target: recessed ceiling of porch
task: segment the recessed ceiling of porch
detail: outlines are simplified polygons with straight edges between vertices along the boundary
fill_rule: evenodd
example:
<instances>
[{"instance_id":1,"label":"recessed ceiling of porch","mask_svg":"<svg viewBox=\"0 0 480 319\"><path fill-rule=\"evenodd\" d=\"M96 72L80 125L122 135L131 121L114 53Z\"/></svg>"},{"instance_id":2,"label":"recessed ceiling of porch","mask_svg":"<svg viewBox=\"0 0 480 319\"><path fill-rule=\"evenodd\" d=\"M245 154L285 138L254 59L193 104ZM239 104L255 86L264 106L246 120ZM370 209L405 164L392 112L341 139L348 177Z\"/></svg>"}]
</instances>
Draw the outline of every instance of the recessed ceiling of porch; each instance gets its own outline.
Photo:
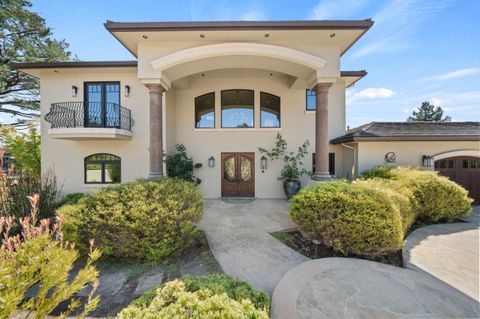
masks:
<instances>
[{"instance_id":1,"label":"recessed ceiling of porch","mask_svg":"<svg viewBox=\"0 0 480 319\"><path fill-rule=\"evenodd\" d=\"M243 43L227 43L208 45L195 47L182 50L163 56L151 62L153 69L158 73L161 80L169 85L175 81L182 79L190 75L198 73L216 70L233 69L251 69L264 70L289 75L292 79L291 86L296 85L305 86L306 80L313 76L317 76L328 62L321 57L297 50L280 46L245 42Z\"/></svg>"},{"instance_id":2,"label":"recessed ceiling of porch","mask_svg":"<svg viewBox=\"0 0 480 319\"><path fill-rule=\"evenodd\" d=\"M290 78L291 87L294 83L303 81L303 85L305 85L307 78L315 71L307 67L294 63L278 59L272 58L252 56L224 56L222 57L213 57L184 63L171 68L163 72L172 83L174 87L181 80L191 75L213 71L229 69L242 69L249 70L254 69L283 74Z\"/></svg>"}]
</instances>

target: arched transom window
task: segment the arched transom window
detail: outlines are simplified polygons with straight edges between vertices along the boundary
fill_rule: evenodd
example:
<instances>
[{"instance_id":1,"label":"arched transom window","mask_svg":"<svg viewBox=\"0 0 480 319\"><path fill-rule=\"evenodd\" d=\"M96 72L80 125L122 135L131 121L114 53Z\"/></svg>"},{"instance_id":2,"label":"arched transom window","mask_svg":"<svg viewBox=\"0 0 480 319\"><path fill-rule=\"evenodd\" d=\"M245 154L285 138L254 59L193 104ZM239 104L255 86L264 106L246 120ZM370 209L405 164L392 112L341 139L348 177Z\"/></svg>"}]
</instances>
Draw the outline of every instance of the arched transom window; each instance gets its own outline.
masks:
<instances>
[{"instance_id":1,"label":"arched transom window","mask_svg":"<svg viewBox=\"0 0 480 319\"><path fill-rule=\"evenodd\" d=\"M121 161L120 157L110 154L95 154L85 157L85 183L90 184L98 184L121 183Z\"/></svg>"},{"instance_id":2,"label":"arched transom window","mask_svg":"<svg viewBox=\"0 0 480 319\"><path fill-rule=\"evenodd\" d=\"M254 90L236 89L233 90L225 90L221 91L221 105L222 119L221 117L222 128L254 128Z\"/></svg>"},{"instance_id":3,"label":"arched transom window","mask_svg":"<svg viewBox=\"0 0 480 319\"><path fill-rule=\"evenodd\" d=\"M275 95L264 92L260 92L260 128L280 128L280 97Z\"/></svg>"}]
</instances>

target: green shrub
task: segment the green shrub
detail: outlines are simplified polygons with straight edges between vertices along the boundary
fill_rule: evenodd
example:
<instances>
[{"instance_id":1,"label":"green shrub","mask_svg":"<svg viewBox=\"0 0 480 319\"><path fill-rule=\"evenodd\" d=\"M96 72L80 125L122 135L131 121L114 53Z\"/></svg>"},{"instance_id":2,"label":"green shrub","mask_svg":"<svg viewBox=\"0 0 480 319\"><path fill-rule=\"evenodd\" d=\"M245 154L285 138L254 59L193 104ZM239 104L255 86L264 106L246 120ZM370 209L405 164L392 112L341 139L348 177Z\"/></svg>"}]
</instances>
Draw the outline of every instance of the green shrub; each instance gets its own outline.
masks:
<instances>
[{"instance_id":1,"label":"green shrub","mask_svg":"<svg viewBox=\"0 0 480 319\"><path fill-rule=\"evenodd\" d=\"M215 294L219 294L226 293L231 298L237 301L247 299L252 302L257 309L263 309L268 311L270 306L268 295L265 293L254 289L247 283L239 280L227 275L221 274L215 274L207 276L186 276L179 279L184 282L187 291L191 292L195 292L201 289L208 289ZM132 304L148 306L155 296L157 287L146 292L139 298L134 301Z\"/></svg>"},{"instance_id":2,"label":"green shrub","mask_svg":"<svg viewBox=\"0 0 480 319\"><path fill-rule=\"evenodd\" d=\"M391 180L389 187L401 192L406 190L410 191L410 199L414 213L418 221L425 223L444 221L452 221L471 212L471 207L472 199L468 198L468 193L464 188L445 177L439 176L436 172L416 169L408 167L387 167L383 166L361 173L364 179L377 177Z\"/></svg>"},{"instance_id":3,"label":"green shrub","mask_svg":"<svg viewBox=\"0 0 480 319\"><path fill-rule=\"evenodd\" d=\"M393 207L391 199L383 193L362 185L349 183L345 181L333 181L318 184L310 188L304 189L294 196L291 203L291 217L298 225L300 230L310 238L319 240L325 245L331 247L336 251L344 254L365 255L372 256L384 254L401 248L403 241L403 234L401 220L398 210Z\"/></svg>"},{"instance_id":4,"label":"green shrub","mask_svg":"<svg viewBox=\"0 0 480 319\"><path fill-rule=\"evenodd\" d=\"M66 237L74 240L80 247L85 247L87 238L93 238L106 257L125 258L153 261L161 261L172 255L190 247L193 242L196 230L196 223L201 219L204 200L201 194L192 183L174 179L162 179L157 181L138 181L104 188L94 193L91 197L82 199L75 205L67 205L58 209L56 214L65 215Z\"/></svg>"},{"instance_id":5,"label":"green shrub","mask_svg":"<svg viewBox=\"0 0 480 319\"><path fill-rule=\"evenodd\" d=\"M442 221L452 221L471 212L471 204L473 200L468 197L468 192L462 187L446 177L440 176L435 172L429 171L425 171L404 167L399 167L391 171L392 179L403 188L411 189L413 197L412 199L413 209L417 217L418 221L428 223Z\"/></svg>"},{"instance_id":6,"label":"green shrub","mask_svg":"<svg viewBox=\"0 0 480 319\"><path fill-rule=\"evenodd\" d=\"M183 144L175 144L176 154L167 154L165 161L167 169L167 173L169 177L177 178L192 182L197 185L201 183L201 179L195 177L193 173L194 169L202 168L202 163L194 163L193 159L187 155L186 148Z\"/></svg>"},{"instance_id":7,"label":"green shrub","mask_svg":"<svg viewBox=\"0 0 480 319\"><path fill-rule=\"evenodd\" d=\"M226 293L222 293L218 294L207 288L198 290L194 292L188 291L186 283L180 280L174 280L157 289L153 298L148 305L132 304L120 312L118 317L120 319L166 318L171 319L176 318L209 319L218 318L241 319L246 318L267 319L268 315L267 311L263 309L256 309L253 303L247 299L243 299L239 301L229 297Z\"/></svg>"},{"instance_id":8,"label":"green shrub","mask_svg":"<svg viewBox=\"0 0 480 319\"><path fill-rule=\"evenodd\" d=\"M57 207L60 207L66 205L71 205L76 204L83 198L91 197L90 196L90 195L83 193L70 193L66 195L57 203Z\"/></svg>"},{"instance_id":9,"label":"green shrub","mask_svg":"<svg viewBox=\"0 0 480 319\"><path fill-rule=\"evenodd\" d=\"M5 230L4 237L0 251L0 318L46 318L61 302L67 302L68 310L64 313L65 317L72 311L78 309L82 312L80 317L84 317L95 308L99 301L99 297L93 297L95 291L99 284L97 278L99 274L94 265L100 254L99 250L90 248L89 256L84 267L79 269L73 276L72 271L78 258L78 251L72 246L65 243L62 237L62 219L58 218L53 228L50 219L43 219L37 223L39 195L29 197L32 207L31 217L22 220L22 236L12 236L9 232L13 223L13 218L0 218L0 229ZM75 294L85 289L86 285L93 287L86 302L82 305L79 299L71 299ZM18 314L23 311L23 316Z\"/></svg>"},{"instance_id":10,"label":"green shrub","mask_svg":"<svg viewBox=\"0 0 480 319\"><path fill-rule=\"evenodd\" d=\"M372 189L385 195L390 201L393 208L399 213L401 220L403 233L406 233L407 231L416 220L416 214L412 205L412 192L407 188L393 181L379 178L375 178L373 179L363 180L359 179L354 182L355 184Z\"/></svg>"},{"instance_id":11,"label":"green shrub","mask_svg":"<svg viewBox=\"0 0 480 319\"><path fill-rule=\"evenodd\" d=\"M367 179L378 178L388 179L392 177L391 172L395 167L393 166L378 166L372 169L366 170L362 172L360 177L363 179Z\"/></svg>"},{"instance_id":12,"label":"green shrub","mask_svg":"<svg viewBox=\"0 0 480 319\"><path fill-rule=\"evenodd\" d=\"M56 178L50 171L42 177L25 175L13 176L7 173L0 173L0 216L4 217L9 216L15 217L17 221L20 217L27 217L30 213L30 203L27 198L32 194L39 194L40 200L38 218L43 219L54 217L59 191ZM11 234L17 234L20 230L20 226L16 221L12 226Z\"/></svg>"}]
</instances>

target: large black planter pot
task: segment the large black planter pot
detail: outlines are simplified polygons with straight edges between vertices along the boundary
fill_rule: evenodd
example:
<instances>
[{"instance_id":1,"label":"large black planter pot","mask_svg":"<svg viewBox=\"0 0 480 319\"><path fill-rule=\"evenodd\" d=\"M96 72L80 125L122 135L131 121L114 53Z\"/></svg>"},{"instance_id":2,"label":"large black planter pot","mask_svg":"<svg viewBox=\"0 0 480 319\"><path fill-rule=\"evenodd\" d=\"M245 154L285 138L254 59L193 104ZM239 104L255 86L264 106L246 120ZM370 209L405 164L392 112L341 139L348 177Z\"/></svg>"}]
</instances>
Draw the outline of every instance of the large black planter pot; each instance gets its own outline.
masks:
<instances>
[{"instance_id":1,"label":"large black planter pot","mask_svg":"<svg viewBox=\"0 0 480 319\"><path fill-rule=\"evenodd\" d=\"M293 196L298 193L301 187L301 184L299 180L285 180L283 183L284 190L287 197L289 199Z\"/></svg>"}]
</instances>

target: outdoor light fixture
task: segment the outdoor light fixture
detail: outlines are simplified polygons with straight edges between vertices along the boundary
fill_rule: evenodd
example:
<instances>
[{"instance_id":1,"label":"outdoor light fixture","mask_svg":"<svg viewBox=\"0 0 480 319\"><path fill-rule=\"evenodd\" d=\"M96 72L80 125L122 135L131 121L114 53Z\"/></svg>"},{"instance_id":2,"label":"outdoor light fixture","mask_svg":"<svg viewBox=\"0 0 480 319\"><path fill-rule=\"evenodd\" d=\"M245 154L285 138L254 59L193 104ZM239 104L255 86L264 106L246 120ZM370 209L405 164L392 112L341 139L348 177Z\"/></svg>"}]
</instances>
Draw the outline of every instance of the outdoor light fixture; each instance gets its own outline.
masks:
<instances>
[{"instance_id":1,"label":"outdoor light fixture","mask_svg":"<svg viewBox=\"0 0 480 319\"><path fill-rule=\"evenodd\" d=\"M212 155L208 160L208 166L210 167L214 167L215 165L215 159Z\"/></svg>"},{"instance_id":2,"label":"outdoor light fixture","mask_svg":"<svg viewBox=\"0 0 480 319\"><path fill-rule=\"evenodd\" d=\"M262 174L266 168L267 170L267 158L264 156L262 156L261 159L261 166Z\"/></svg>"},{"instance_id":3,"label":"outdoor light fixture","mask_svg":"<svg viewBox=\"0 0 480 319\"><path fill-rule=\"evenodd\" d=\"M424 155L422 157L423 166L426 167L432 167L433 165L433 158L432 156Z\"/></svg>"},{"instance_id":4,"label":"outdoor light fixture","mask_svg":"<svg viewBox=\"0 0 480 319\"><path fill-rule=\"evenodd\" d=\"M72 87L72 97L76 97L76 96L78 92L78 87L74 85Z\"/></svg>"},{"instance_id":5,"label":"outdoor light fixture","mask_svg":"<svg viewBox=\"0 0 480 319\"><path fill-rule=\"evenodd\" d=\"M125 97L129 97L130 93L130 87L129 85L125 85Z\"/></svg>"}]
</instances>

